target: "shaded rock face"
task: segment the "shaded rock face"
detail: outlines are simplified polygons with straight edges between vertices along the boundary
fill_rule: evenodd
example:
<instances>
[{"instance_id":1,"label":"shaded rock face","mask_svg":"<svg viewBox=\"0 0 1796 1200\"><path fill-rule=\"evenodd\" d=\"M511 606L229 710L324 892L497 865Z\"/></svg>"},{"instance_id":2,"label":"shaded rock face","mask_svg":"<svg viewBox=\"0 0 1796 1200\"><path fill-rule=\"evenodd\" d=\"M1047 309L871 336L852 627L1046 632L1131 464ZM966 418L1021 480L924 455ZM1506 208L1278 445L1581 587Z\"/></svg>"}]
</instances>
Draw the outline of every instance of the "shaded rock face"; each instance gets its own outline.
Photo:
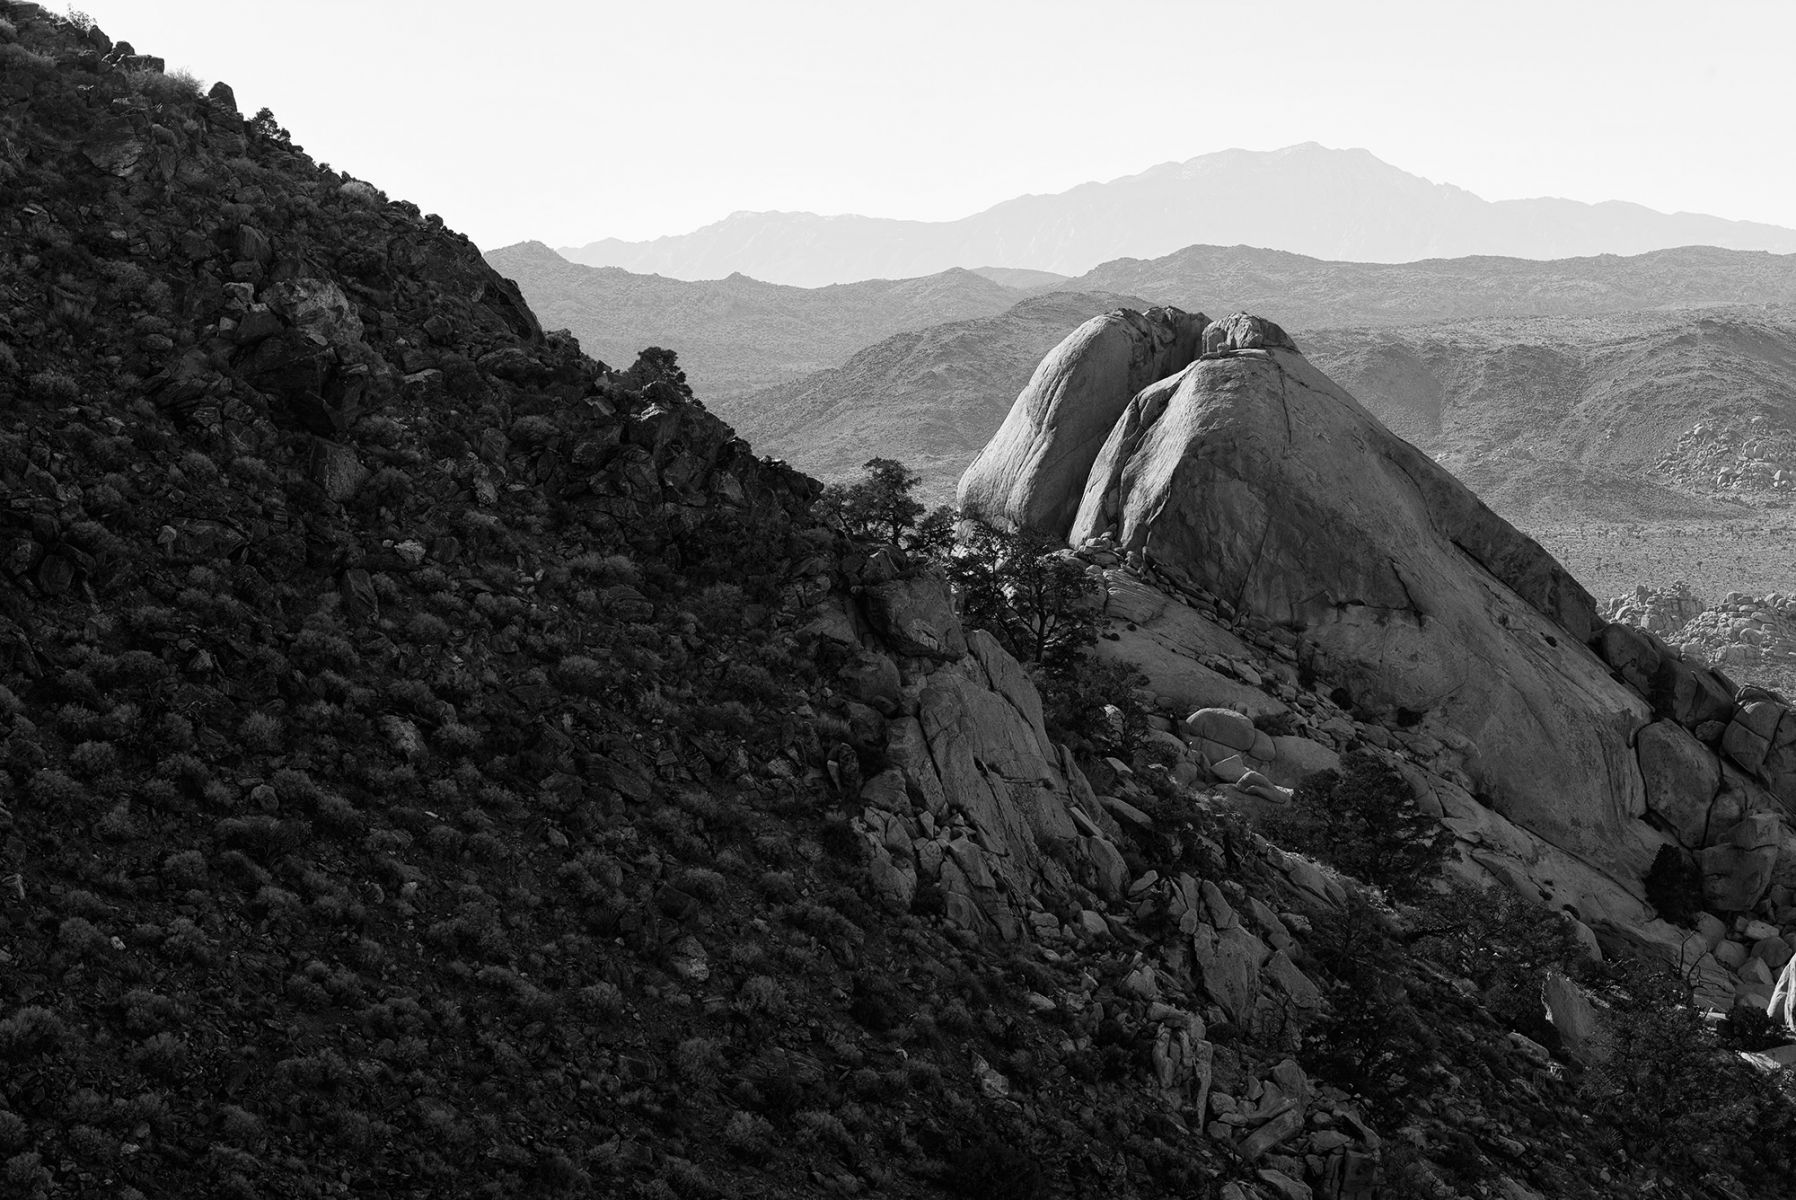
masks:
<instances>
[{"instance_id":1,"label":"shaded rock face","mask_svg":"<svg viewBox=\"0 0 1796 1200\"><path fill-rule=\"evenodd\" d=\"M1611 869L1635 875L1649 862L1657 837L1634 819L1644 812L1643 783L1628 744L1651 710L1582 645L1597 626L1592 599L1542 549L1489 511L1449 474L1391 433L1293 349L1289 337L1271 323L1239 316L1211 327L1205 343L1217 347L1174 379L1146 388L1123 410L1092 465L1073 521L1053 524L1043 504L1038 528L1077 543L1109 534L1131 562L1164 566L1245 611L1294 632L1318 671L1347 689L1360 710L1388 716L1425 714L1477 744L1466 771L1501 814Z\"/></svg>"},{"instance_id":2,"label":"shaded rock face","mask_svg":"<svg viewBox=\"0 0 1796 1200\"><path fill-rule=\"evenodd\" d=\"M1157 308L1144 313L1123 309L1087 321L1044 358L995 435L961 479L958 495L962 514L1005 527L1064 528L1077 508L1080 487L1116 418L1140 389L1185 367L1197 356L1205 317L1172 308Z\"/></svg>"},{"instance_id":3,"label":"shaded rock face","mask_svg":"<svg viewBox=\"0 0 1796 1200\"><path fill-rule=\"evenodd\" d=\"M1116 830L1069 754L1048 739L1039 693L1023 668L985 631L964 632L952 612L945 581L925 574L863 590L857 602L812 625L812 632L854 651L841 680L889 718L881 733L888 769L863 782L837 781L860 802L856 826L868 844L875 890L894 911L907 911L920 885L938 887L948 922L983 937L1008 941L1024 937L1029 897L1075 894L1077 882L1119 895L1128 872L1105 830ZM894 608L929 619L893 620Z\"/></svg>"}]
</instances>

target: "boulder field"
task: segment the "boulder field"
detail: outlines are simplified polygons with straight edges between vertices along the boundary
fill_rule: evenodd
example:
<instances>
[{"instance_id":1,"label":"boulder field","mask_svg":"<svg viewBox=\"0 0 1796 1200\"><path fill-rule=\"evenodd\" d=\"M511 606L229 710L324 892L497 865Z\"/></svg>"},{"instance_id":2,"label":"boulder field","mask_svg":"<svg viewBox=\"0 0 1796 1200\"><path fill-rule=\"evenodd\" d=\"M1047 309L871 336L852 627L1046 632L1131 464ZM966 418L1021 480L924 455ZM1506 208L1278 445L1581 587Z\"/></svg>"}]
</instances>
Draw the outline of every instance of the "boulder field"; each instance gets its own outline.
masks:
<instances>
[{"instance_id":1,"label":"boulder field","mask_svg":"<svg viewBox=\"0 0 1796 1200\"><path fill-rule=\"evenodd\" d=\"M1102 651L1140 663L1168 711L1214 705L1290 725L1333 718L1341 745L1366 738L1404 752L1411 777L1489 872L1577 909L1588 919L1670 944L1680 939L1643 905L1644 877L1662 845L1673 844L1699 861L1711 910L1796 918L1796 845L1785 816L1796 795L1796 721L1777 698L1682 659L1651 634L1603 621L1592 598L1554 559L1314 367L1278 325L1243 313L1205 326L1195 355L1119 403L1114 330L1157 328L1170 318L1116 313L1087 323L1046 358L999 432L959 483L963 515L1008 527L1027 526L1068 542L1104 580L1113 636ZM1293 706L1325 694L1335 717ZM1243 664L1262 686L1245 685L1228 663Z\"/></svg>"}]
</instances>

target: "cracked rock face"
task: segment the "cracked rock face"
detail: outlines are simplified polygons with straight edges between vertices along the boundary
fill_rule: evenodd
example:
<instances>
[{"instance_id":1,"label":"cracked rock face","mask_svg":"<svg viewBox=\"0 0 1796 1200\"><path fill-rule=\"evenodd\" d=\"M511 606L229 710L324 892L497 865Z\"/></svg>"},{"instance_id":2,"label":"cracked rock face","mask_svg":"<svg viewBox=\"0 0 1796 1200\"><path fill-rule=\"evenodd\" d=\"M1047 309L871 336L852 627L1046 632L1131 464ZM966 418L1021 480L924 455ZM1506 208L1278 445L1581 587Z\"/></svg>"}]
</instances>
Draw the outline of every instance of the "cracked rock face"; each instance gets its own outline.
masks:
<instances>
[{"instance_id":1,"label":"cracked rock face","mask_svg":"<svg viewBox=\"0 0 1796 1200\"><path fill-rule=\"evenodd\" d=\"M1155 308L1145 314L1123 309L1088 320L1044 358L1014 404L1003 425L964 474L958 487L961 512L1006 528L1066 526L1076 510L1083 481L1114 421L1140 389L1186 366L1197 355L1206 317L1172 308Z\"/></svg>"},{"instance_id":2,"label":"cracked rock face","mask_svg":"<svg viewBox=\"0 0 1796 1200\"><path fill-rule=\"evenodd\" d=\"M1426 713L1479 747L1466 767L1479 793L1506 818L1622 877L1639 878L1662 836L1640 821L1646 799L1631 736L1652 717L1648 705L1583 646L1596 626L1594 602L1539 546L1497 517L1452 476L1379 424L1360 404L1307 362L1276 324L1238 315L1206 331L1207 353L1175 374L1144 386L1116 417L1084 480L1077 513L1062 524L1059 506L1038 503L1036 527L1077 544L1108 534L1131 560L1167 567L1245 612L1292 630L1323 677L1347 689L1356 708L1384 719ZM1063 473L1018 482L1018 492L1066 486Z\"/></svg>"}]
</instances>

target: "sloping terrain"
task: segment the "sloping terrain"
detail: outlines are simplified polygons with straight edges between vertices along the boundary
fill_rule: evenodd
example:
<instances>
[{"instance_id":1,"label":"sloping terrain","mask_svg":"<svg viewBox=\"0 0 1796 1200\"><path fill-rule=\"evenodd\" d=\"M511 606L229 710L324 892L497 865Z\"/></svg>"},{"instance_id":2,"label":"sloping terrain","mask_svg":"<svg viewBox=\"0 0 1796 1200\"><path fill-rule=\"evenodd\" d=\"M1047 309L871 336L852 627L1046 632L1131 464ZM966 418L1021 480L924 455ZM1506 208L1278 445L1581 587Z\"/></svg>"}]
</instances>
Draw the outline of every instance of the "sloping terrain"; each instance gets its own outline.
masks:
<instances>
[{"instance_id":1,"label":"sloping terrain","mask_svg":"<svg viewBox=\"0 0 1796 1200\"><path fill-rule=\"evenodd\" d=\"M1461 322L1390 329L1325 329L1304 335L1306 350L1394 429L1460 475L1501 512L1522 522L1581 519L1613 522L1740 514L1740 501L1778 502L1796 483L1796 313L1785 309L1729 309L1571 318Z\"/></svg>"},{"instance_id":2,"label":"sloping terrain","mask_svg":"<svg viewBox=\"0 0 1796 1200\"><path fill-rule=\"evenodd\" d=\"M690 279L718 278L735 272L801 286L930 274L956 266L983 263L1077 275L1116 258L1156 258L1197 242L1267 247L1330 259L1393 263L1479 254L1549 259L1601 254L1634 254L1677 246L1706 245L1784 253L1796 252L1796 230L1684 213L1669 215L1619 201L1593 205L1554 198L1487 202L1462 189L1411 175L1360 149L1336 150L1308 143L1269 152L1229 150L1156 166L1137 174L1048 195L1021 196L957 221L929 222L806 213L740 212L691 233L635 242L607 239L560 251L573 261ZM1137 292L1134 284L1081 282L1080 287ZM1201 309L1209 302L1166 296L1160 301Z\"/></svg>"},{"instance_id":3,"label":"sloping terrain","mask_svg":"<svg viewBox=\"0 0 1796 1200\"><path fill-rule=\"evenodd\" d=\"M539 243L523 243L488 252L485 259L514 282L547 328L568 328L587 352L602 359L627 360L647 345L675 349L690 382L712 404L838 365L853 352L901 331L1001 312L1042 281L1022 272L1031 282L1016 286L959 268L922 278L872 280L813 289L766 284L739 274L699 283L572 264Z\"/></svg>"},{"instance_id":4,"label":"sloping terrain","mask_svg":"<svg viewBox=\"0 0 1796 1200\"><path fill-rule=\"evenodd\" d=\"M839 367L715 406L762 452L779 456L828 482L854 477L870 457L896 458L925 476L920 495L931 505L949 501L960 472L992 434L1040 359L1074 327L1093 315L1124 305L1144 307L1139 301L1116 295L1052 291L1021 302L999 315L943 324L891 337L855 354Z\"/></svg>"},{"instance_id":5,"label":"sloping terrain","mask_svg":"<svg viewBox=\"0 0 1796 1200\"><path fill-rule=\"evenodd\" d=\"M817 482L755 454L691 394L663 355L614 371L549 333L464 236L299 152L269 113L246 121L222 84L208 94L80 20L0 0L0 951L0 1196L447 1196L1176 1198L1496 1196L1782 1195L1793 1163L1776 1088L1689 1021L1678 1025L1709 1124L1639 1101L1668 1091L1651 1072L1590 1070L1533 1011L1521 1036L1465 955L1424 956L1397 915L1245 827L1231 793L1197 779L1191 754L1087 732L1050 731L1036 683L987 631L962 629L941 578L893 548L859 544L812 513ZM1452 750L1357 718L1250 625L1212 625L1213 663L1310 752L1381 748L1409 767L1447 763ZM1715 922L1715 953L1749 952Z\"/></svg>"},{"instance_id":6,"label":"sloping terrain","mask_svg":"<svg viewBox=\"0 0 1796 1200\"><path fill-rule=\"evenodd\" d=\"M1710 663L1740 680L1775 690L1787 697L1796 695L1796 597L1776 591L1760 595L1731 590L1708 605L1683 580L1663 589L1639 585L1632 593L1612 599L1607 607L1608 618L1650 631L1676 650L1686 661Z\"/></svg>"}]
</instances>

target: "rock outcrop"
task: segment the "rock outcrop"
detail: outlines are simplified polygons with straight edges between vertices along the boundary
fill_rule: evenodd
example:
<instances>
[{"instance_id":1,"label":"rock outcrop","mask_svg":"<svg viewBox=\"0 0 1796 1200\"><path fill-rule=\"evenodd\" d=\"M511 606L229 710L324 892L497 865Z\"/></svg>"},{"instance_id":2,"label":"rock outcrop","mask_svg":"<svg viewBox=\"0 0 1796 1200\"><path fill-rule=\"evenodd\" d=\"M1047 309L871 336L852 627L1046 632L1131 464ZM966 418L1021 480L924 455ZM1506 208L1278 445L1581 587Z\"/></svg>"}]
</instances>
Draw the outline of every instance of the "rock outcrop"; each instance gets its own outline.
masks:
<instances>
[{"instance_id":1,"label":"rock outcrop","mask_svg":"<svg viewBox=\"0 0 1796 1200\"><path fill-rule=\"evenodd\" d=\"M965 634L953 614L944 582L926 573L864 589L857 601L832 599L830 613L812 623L812 634L856 652L839 676L851 692L884 711L866 718L890 767L863 783L837 778L837 786L859 810L856 826L868 843L876 889L896 911L908 911L919 886L938 888L949 923L981 936L1013 941L1022 936L1032 904L1069 893L1075 880L1114 898L1127 881L1121 855L1103 829L1115 829L1072 759L1047 737L1039 694L1022 667L983 630ZM905 595L908 619L896 623L889 616L893 594Z\"/></svg>"},{"instance_id":2,"label":"rock outcrop","mask_svg":"<svg viewBox=\"0 0 1796 1200\"><path fill-rule=\"evenodd\" d=\"M1496 516L1451 475L1385 429L1351 397L1309 364L1282 328L1239 313L1206 327L1198 360L1142 387L1120 411L1107 399L1080 417L1056 408L1058 425L1087 430L1108 417L1113 423L1084 480L1076 513L1038 497L1068 482L1066 461L993 493L977 466L962 484L964 516L1025 524L1075 545L1104 579L1115 635L1099 652L1141 663L1165 708L1218 706L1288 721L1289 700L1243 686L1234 667L1244 637L1276 652L1295 674L1319 679L1352 718L1455 747L1444 775L1424 763L1414 782L1487 871L1622 929L1651 926L1640 882L1658 847L1669 839L1699 861L1710 904L1723 911L1775 911L1796 901L1796 850L1779 815L1785 795L1796 800L1796 721L1767 695L1743 695L1714 672L1682 662L1652 635L1604 621L1590 595L1535 543ZM1228 741L1221 718L1204 718L1203 763L1234 775L1276 764ZM1050 357L1058 374L1075 376L1086 342L1074 336ZM1025 392L1005 429L1046 426Z\"/></svg>"},{"instance_id":3,"label":"rock outcrop","mask_svg":"<svg viewBox=\"0 0 1796 1200\"><path fill-rule=\"evenodd\" d=\"M1110 535L1126 559L1160 567L1289 632L1302 644L1305 660L1348 692L1357 710L1433 721L1468 738L1479 747L1466 766L1476 790L1503 815L1611 870L1636 877L1649 864L1658 839L1638 821L1645 797L1628 742L1650 710L1582 646L1595 622L1593 601L1540 547L1502 522L1444 470L1382 428L1370 414L1303 359L1284 332L1268 322L1240 315L1210 327L1204 356L1175 377L1142 389L1118 417L1088 474L1078 512L1062 524L1063 505L992 511L977 486L962 485L971 516L1030 520L1037 528L1076 543ZM1028 495L1065 482L1052 471L1011 489ZM1070 340L1055 357L1061 366L1081 344Z\"/></svg>"},{"instance_id":4,"label":"rock outcrop","mask_svg":"<svg viewBox=\"0 0 1796 1200\"><path fill-rule=\"evenodd\" d=\"M960 507L1002 527L1054 527L1068 523L1077 507L1079 489L1114 421L1139 390L1183 368L1195 358L1206 317L1170 308L1155 308L1144 314L1122 309L1087 321L1043 359L998 431L963 476L958 490Z\"/></svg>"},{"instance_id":5,"label":"rock outcrop","mask_svg":"<svg viewBox=\"0 0 1796 1200\"><path fill-rule=\"evenodd\" d=\"M1623 623L1644 629L1660 637L1669 638L1705 609L1703 602L1684 581L1679 581L1664 589L1653 589L1643 584L1636 587L1633 595L1613 597L1604 608L1603 615L1608 621Z\"/></svg>"}]
</instances>

